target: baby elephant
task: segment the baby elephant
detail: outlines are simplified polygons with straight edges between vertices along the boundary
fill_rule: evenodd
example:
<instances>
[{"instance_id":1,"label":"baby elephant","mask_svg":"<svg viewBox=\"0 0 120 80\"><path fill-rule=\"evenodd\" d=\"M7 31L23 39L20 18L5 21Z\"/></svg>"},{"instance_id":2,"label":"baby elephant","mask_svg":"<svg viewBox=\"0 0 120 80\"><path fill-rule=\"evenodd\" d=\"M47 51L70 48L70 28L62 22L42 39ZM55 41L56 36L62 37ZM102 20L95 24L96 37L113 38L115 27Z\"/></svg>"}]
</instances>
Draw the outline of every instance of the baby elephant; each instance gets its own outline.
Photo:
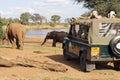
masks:
<instances>
[{"instance_id":1,"label":"baby elephant","mask_svg":"<svg viewBox=\"0 0 120 80\"><path fill-rule=\"evenodd\" d=\"M18 49L23 49L23 42L25 35L25 29L22 24L18 23L9 23L6 28L6 29L3 39L4 41L4 39L8 39L12 45L12 48L15 48L15 43Z\"/></svg>"},{"instance_id":2,"label":"baby elephant","mask_svg":"<svg viewBox=\"0 0 120 80\"><path fill-rule=\"evenodd\" d=\"M52 46L55 47L56 47L56 43L58 42L62 43L64 39L64 37L65 37L69 34L67 32L61 31L62 32L54 31L50 31L52 32L48 32L42 44L40 45L43 45L48 39L52 39L53 41Z\"/></svg>"}]
</instances>

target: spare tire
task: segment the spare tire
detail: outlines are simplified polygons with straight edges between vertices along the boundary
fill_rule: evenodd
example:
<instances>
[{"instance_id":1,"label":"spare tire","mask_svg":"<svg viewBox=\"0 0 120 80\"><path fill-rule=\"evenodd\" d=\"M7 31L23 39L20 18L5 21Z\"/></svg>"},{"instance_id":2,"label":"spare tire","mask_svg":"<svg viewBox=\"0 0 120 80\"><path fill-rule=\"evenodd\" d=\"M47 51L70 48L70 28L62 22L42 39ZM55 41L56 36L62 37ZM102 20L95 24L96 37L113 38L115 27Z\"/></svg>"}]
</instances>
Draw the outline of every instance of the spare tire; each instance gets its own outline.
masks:
<instances>
[{"instance_id":1,"label":"spare tire","mask_svg":"<svg viewBox=\"0 0 120 80\"><path fill-rule=\"evenodd\" d=\"M116 57L120 57L120 36L116 36L115 38L111 40L110 45L111 49L113 53Z\"/></svg>"}]
</instances>

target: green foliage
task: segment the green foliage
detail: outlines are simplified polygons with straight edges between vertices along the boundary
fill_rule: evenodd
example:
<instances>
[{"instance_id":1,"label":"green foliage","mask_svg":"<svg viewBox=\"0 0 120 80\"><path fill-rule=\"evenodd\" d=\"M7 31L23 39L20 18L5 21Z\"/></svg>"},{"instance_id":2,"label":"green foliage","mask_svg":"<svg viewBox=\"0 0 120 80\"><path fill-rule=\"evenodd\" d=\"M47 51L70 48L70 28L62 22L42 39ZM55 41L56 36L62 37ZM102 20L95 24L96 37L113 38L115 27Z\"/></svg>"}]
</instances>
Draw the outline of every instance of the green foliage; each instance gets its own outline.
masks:
<instances>
[{"instance_id":1,"label":"green foliage","mask_svg":"<svg viewBox=\"0 0 120 80\"><path fill-rule=\"evenodd\" d=\"M51 22L50 22L49 24L50 26L54 27L58 24Z\"/></svg>"},{"instance_id":2,"label":"green foliage","mask_svg":"<svg viewBox=\"0 0 120 80\"><path fill-rule=\"evenodd\" d=\"M36 24L42 24L43 22L44 19L45 21L45 17L44 17L37 13L36 13L32 15L31 16L31 20Z\"/></svg>"},{"instance_id":3,"label":"green foliage","mask_svg":"<svg viewBox=\"0 0 120 80\"><path fill-rule=\"evenodd\" d=\"M21 23L25 25L29 24L29 20L31 16L32 15L28 12L24 12L26 13L22 13L20 17Z\"/></svg>"},{"instance_id":4,"label":"green foliage","mask_svg":"<svg viewBox=\"0 0 120 80\"><path fill-rule=\"evenodd\" d=\"M74 0L79 3L80 3L84 1L84 7L88 8L89 9L94 9L98 11L102 16L107 16L107 14L111 11L115 11L117 13L117 17L120 17L120 0Z\"/></svg>"},{"instance_id":5,"label":"green foliage","mask_svg":"<svg viewBox=\"0 0 120 80\"><path fill-rule=\"evenodd\" d=\"M55 23L60 23L60 18L62 18L58 15L52 15L51 17L51 21Z\"/></svg>"},{"instance_id":6,"label":"green foliage","mask_svg":"<svg viewBox=\"0 0 120 80\"><path fill-rule=\"evenodd\" d=\"M81 15L82 17L86 17L90 16L90 13L92 12L87 12Z\"/></svg>"},{"instance_id":7,"label":"green foliage","mask_svg":"<svg viewBox=\"0 0 120 80\"><path fill-rule=\"evenodd\" d=\"M0 26L6 25L9 21L9 19L1 18L0 19Z\"/></svg>"},{"instance_id":8,"label":"green foliage","mask_svg":"<svg viewBox=\"0 0 120 80\"><path fill-rule=\"evenodd\" d=\"M3 30L1 25L0 27L0 39L2 39L3 35Z\"/></svg>"},{"instance_id":9,"label":"green foliage","mask_svg":"<svg viewBox=\"0 0 120 80\"><path fill-rule=\"evenodd\" d=\"M0 39L2 39L3 35L3 30L2 26L5 24L4 21L2 21L1 17L0 19Z\"/></svg>"},{"instance_id":10,"label":"green foliage","mask_svg":"<svg viewBox=\"0 0 120 80\"><path fill-rule=\"evenodd\" d=\"M5 19L7 18L1 18L0 16L0 39L2 39L4 31L3 30L3 25L6 25L11 22L19 22L19 19L17 18L13 19L15 18L11 18Z\"/></svg>"},{"instance_id":11,"label":"green foliage","mask_svg":"<svg viewBox=\"0 0 120 80\"><path fill-rule=\"evenodd\" d=\"M40 15L41 14L35 13L33 15L28 12L24 12L26 13L22 13L20 16L20 22L25 25L36 24L42 24L44 20L45 24L47 21L47 19L45 17Z\"/></svg>"},{"instance_id":12,"label":"green foliage","mask_svg":"<svg viewBox=\"0 0 120 80\"><path fill-rule=\"evenodd\" d=\"M8 18L7 21L7 23L18 22L19 23L21 21L17 18Z\"/></svg>"}]
</instances>

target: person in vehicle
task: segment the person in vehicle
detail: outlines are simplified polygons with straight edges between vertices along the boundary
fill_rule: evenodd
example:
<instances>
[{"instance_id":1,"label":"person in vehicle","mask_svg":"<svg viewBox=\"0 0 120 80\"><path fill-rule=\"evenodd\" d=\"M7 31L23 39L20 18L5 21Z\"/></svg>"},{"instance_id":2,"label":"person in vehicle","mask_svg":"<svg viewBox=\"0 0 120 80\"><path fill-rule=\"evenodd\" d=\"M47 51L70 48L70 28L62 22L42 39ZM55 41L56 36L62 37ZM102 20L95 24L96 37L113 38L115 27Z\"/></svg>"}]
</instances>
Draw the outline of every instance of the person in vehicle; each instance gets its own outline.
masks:
<instances>
[{"instance_id":1,"label":"person in vehicle","mask_svg":"<svg viewBox=\"0 0 120 80\"><path fill-rule=\"evenodd\" d=\"M93 9L92 13L91 13L89 18L92 19L98 19L103 17L100 15L98 15L98 11L94 10Z\"/></svg>"},{"instance_id":2,"label":"person in vehicle","mask_svg":"<svg viewBox=\"0 0 120 80\"><path fill-rule=\"evenodd\" d=\"M111 19L116 17L115 11L110 11L109 15L108 13L108 18L110 18Z\"/></svg>"}]
</instances>

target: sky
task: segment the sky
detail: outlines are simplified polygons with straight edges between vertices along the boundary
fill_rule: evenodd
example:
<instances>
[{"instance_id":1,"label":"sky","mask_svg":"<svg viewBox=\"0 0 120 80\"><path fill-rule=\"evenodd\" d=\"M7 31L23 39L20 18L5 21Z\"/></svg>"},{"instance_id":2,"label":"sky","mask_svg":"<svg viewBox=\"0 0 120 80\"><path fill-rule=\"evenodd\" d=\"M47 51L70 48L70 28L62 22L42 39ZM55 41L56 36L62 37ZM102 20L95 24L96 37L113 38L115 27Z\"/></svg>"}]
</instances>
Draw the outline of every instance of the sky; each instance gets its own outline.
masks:
<instances>
[{"instance_id":1,"label":"sky","mask_svg":"<svg viewBox=\"0 0 120 80\"><path fill-rule=\"evenodd\" d=\"M21 13L28 12L32 14L37 13L38 13L43 16L47 18L48 19L50 19L52 15L59 15L61 18L62 19L74 17L80 17L80 15L88 11L89 10L83 7L83 3L82 3L78 5L78 4L73 1L75 0L0 0L0 15L1 17L10 18L10 17L15 18L19 18L21 14Z\"/></svg>"}]
</instances>

